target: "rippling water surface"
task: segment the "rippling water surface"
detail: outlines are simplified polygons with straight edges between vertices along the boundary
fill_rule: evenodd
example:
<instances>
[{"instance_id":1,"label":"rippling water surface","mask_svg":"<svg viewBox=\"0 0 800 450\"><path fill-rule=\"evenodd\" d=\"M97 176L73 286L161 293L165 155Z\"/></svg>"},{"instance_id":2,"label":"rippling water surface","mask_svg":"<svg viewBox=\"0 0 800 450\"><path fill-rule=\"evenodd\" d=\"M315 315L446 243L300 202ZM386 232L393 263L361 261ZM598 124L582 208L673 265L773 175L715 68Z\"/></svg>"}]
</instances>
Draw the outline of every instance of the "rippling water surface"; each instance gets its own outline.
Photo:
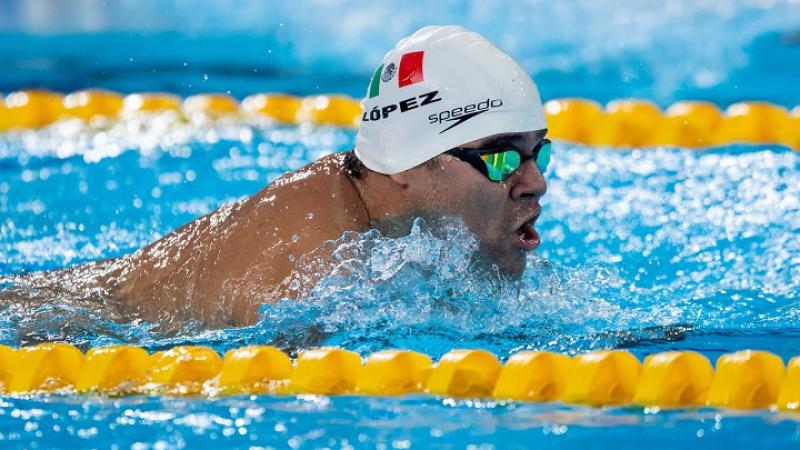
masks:
<instances>
[{"instance_id":1,"label":"rippling water surface","mask_svg":"<svg viewBox=\"0 0 800 450\"><path fill-rule=\"evenodd\" d=\"M259 323L245 328L208 330L190 323L177 336L161 336L148 323L127 323L61 298L42 304L0 304L0 344L16 346L59 339L85 348L128 341L153 351L184 343L207 345L221 352L250 343L275 344L291 352L313 345L338 345L364 353L387 348L411 348L437 357L452 348L485 347L504 359L520 349L537 348L573 354L597 348L626 348L638 356L669 349L696 349L713 360L722 353L745 348L766 349L787 359L800 353L800 153L775 146L732 146L704 151L671 148L619 150L556 143L539 225L543 242L520 283L508 283L472 268L473 238L454 222L442 237L420 222L406 238L388 239L375 233L349 234L333 243L335 263L320 283L303 288L303 301L263 306ZM765 99L790 108L799 103L800 7L796 0L571 1L453 2L400 10L394 2L311 1L302 7L284 2L247 1L234 11L226 2L200 2L122 2L51 4L59 14L40 14L43 2L0 2L0 91L39 86L64 91L96 86L123 91L164 90L185 95L208 91L229 92L238 97L264 91L361 95L377 60L397 39L428 23L459 23L488 35L536 77L544 99L577 95L601 101L626 97L653 98L661 107L682 99L705 99L724 107L738 100ZM0 397L0 448L201 448L214 438L218 447L403 448L436 445L447 448L647 448L712 445L719 447L797 447L800 435L797 417L768 411L597 409L561 405L457 401L429 397L381 398L337 397L119 398L55 395L26 398ZM350 148L354 133L333 128L279 127L258 123L190 123L168 116L91 127L66 121L41 131L0 134L0 289L22 288L13 276L128 254L217 207L255 193L267 183L326 154Z\"/></svg>"},{"instance_id":2,"label":"rippling water surface","mask_svg":"<svg viewBox=\"0 0 800 450\"><path fill-rule=\"evenodd\" d=\"M557 143L540 221L543 243L519 284L475 275L470 263L475 240L455 222L444 236L434 236L421 221L406 238L388 239L375 232L346 235L330 245L339 264L317 285L306 288L303 301L263 306L261 321L252 327L210 331L191 326L178 336L162 337L143 324L118 323L100 313L62 301L25 308L6 306L0 317L0 343L16 346L44 340L63 340L85 348L117 342L130 342L155 350L181 343L207 344L220 351L252 343L272 343L291 351L312 345L339 345L365 353L386 348L412 348L437 357L453 347L484 347L504 358L521 349L540 348L571 353L597 348L627 348L639 356L666 349L694 349L714 358L723 352L749 347L768 349L787 359L798 353L798 285L800 281L800 153L778 147L735 146L706 151L664 148L623 151ZM354 133L332 128L277 127L235 123L221 125L173 123L164 118L98 129L65 122L43 131L9 134L0 138L0 259L8 288L12 274L56 268L129 253L199 215L258 190L264 184L327 153L348 149ZM130 398L116 400L57 397L25 399L5 398L0 405L0 439L15 443L102 438L112 442L161 442L179 447L213 435L234 442L340 447L437 439L456 446L485 443L500 445L536 438L546 442L590 443L600 428L620 438L639 433L661 442L660 426L677 427L672 442L694 439L732 440L739 429L763 429L777 443L796 439L799 428L791 419L772 413L736 414L711 411L644 414L639 410L602 411L553 405L511 405L428 399L233 398L217 400Z\"/></svg>"}]
</instances>

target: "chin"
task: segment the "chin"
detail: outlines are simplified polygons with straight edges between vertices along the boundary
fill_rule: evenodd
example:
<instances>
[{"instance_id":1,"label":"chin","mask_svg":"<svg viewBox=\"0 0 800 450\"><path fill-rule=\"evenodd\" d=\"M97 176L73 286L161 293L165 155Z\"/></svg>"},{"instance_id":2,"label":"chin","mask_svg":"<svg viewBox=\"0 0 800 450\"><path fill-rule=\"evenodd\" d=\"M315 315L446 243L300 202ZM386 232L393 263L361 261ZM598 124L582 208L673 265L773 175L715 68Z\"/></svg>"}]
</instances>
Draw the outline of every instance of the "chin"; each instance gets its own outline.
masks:
<instances>
[{"instance_id":1,"label":"chin","mask_svg":"<svg viewBox=\"0 0 800 450\"><path fill-rule=\"evenodd\" d=\"M518 252L517 254L511 255L503 255L506 257L494 259L496 263L501 270L510 277L514 279L520 279L524 272L526 265L526 258L524 253Z\"/></svg>"},{"instance_id":2,"label":"chin","mask_svg":"<svg viewBox=\"0 0 800 450\"><path fill-rule=\"evenodd\" d=\"M488 265L496 265L505 276L514 279L520 279L524 272L526 265L526 253L520 249L511 246L503 247L499 245L483 245L481 249L482 258L479 259Z\"/></svg>"},{"instance_id":3,"label":"chin","mask_svg":"<svg viewBox=\"0 0 800 450\"><path fill-rule=\"evenodd\" d=\"M512 267L507 270L508 274L514 279L521 279L525 269L525 264L524 259L521 264L516 264Z\"/></svg>"}]
</instances>

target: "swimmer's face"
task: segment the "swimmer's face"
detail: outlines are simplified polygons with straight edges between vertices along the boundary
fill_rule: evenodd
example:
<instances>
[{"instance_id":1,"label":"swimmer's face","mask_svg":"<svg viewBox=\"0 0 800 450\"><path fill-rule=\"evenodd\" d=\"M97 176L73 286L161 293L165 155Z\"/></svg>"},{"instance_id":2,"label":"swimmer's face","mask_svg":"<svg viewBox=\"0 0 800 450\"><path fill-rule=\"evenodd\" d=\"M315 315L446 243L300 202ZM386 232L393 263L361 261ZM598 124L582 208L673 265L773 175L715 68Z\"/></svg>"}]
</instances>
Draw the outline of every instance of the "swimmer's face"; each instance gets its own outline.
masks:
<instances>
[{"instance_id":1,"label":"swimmer's face","mask_svg":"<svg viewBox=\"0 0 800 450\"><path fill-rule=\"evenodd\" d=\"M527 160L503 182L492 181L468 163L444 153L435 160L436 164L428 165L430 189L420 201L426 203L425 207L461 217L469 228L479 239L481 250L501 268L518 278L524 270L526 254L539 246L540 239L534 224L541 211L540 199L546 192L546 183L534 160ZM464 144L461 148L477 150L505 145L515 148L524 156L530 155L544 137L545 131L498 134Z\"/></svg>"}]
</instances>

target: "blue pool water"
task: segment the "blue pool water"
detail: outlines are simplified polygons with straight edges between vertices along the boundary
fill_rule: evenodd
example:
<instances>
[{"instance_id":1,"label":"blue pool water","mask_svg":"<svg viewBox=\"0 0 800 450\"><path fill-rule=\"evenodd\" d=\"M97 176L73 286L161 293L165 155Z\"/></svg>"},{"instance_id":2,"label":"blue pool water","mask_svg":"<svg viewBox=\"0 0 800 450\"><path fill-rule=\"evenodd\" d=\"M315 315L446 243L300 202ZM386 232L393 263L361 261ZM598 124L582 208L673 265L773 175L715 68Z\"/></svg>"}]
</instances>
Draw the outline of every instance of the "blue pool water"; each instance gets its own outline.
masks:
<instances>
[{"instance_id":1,"label":"blue pool water","mask_svg":"<svg viewBox=\"0 0 800 450\"><path fill-rule=\"evenodd\" d=\"M221 352L250 343L273 344L292 351L308 346L337 345L364 353L387 348L410 348L437 357L452 348L486 348L504 359L520 349L538 348L573 354L597 348L626 348L638 356L670 349L699 351L711 358L742 348L766 349L787 359L800 353L800 153L776 146L729 146L704 152L672 148L621 150L556 143L539 225L543 242L519 286L469 277L470 238L455 225L450 240L433 237L421 222L408 237L391 240L372 233L346 237L334 244L359 258L355 279L330 274L302 300L264 307L258 325L212 331L190 323L176 336L162 337L143 324L124 324L64 301L30 307L0 305L0 344L16 346L58 339L84 348L126 341L155 351L183 343L205 344ZM0 397L0 448L191 448L216 446L296 448L404 448L436 445L448 448L560 447L671 448L682 445L797 447L800 436L798 417L767 411L600 409L561 405L463 401L417 396L401 398L317 397L232 397L213 400L145 397L114 398L55 396ZM210 125L173 123L160 119L96 130L65 122L40 131L0 135L0 277L125 255L220 205L250 195L279 176L331 152L349 149L355 133L328 127L275 127L241 123ZM531 1L487 19L494 2L442 7L440 17L478 29L510 51L537 78L544 97L583 96L600 101L629 96L649 97L664 105L683 98L708 99L720 105L747 98L764 99L789 107L800 103L800 46L797 38L800 8L796 2L643 2L638 6L586 1L560 6ZM375 2L368 17L393 26L360 25L364 11L349 2L314 4L324 13L335 6L347 28L340 33L277 5L268 26L258 30L246 17L228 13L227 35L213 36L163 22L182 11L153 12L155 30L127 29L123 22L88 34L79 24L52 37L15 26L27 17L14 3L0 4L3 30L0 57L9 64L0 78L0 91L35 85L68 91L92 85L130 91L161 89L184 94L227 90L238 96L261 91L361 93L374 63L395 40L431 19L410 11L394 17L389 2ZM548 31L541 40L531 39L530 24ZM214 8L200 15L214 25ZM585 24L580 12L597 18Z\"/></svg>"}]
</instances>

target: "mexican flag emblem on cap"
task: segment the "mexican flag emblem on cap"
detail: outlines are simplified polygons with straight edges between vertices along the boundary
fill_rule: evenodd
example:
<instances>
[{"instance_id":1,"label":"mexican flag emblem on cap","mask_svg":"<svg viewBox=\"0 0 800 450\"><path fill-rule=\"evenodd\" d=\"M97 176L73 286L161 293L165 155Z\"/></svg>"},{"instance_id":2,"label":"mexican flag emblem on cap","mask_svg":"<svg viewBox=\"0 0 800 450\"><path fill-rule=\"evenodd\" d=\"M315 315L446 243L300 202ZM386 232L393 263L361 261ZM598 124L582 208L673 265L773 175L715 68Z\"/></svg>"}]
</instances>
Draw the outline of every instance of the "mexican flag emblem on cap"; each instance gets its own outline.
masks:
<instances>
[{"instance_id":1,"label":"mexican flag emblem on cap","mask_svg":"<svg viewBox=\"0 0 800 450\"><path fill-rule=\"evenodd\" d=\"M390 63L384 71L384 63L377 68L370 81L368 97L373 98L379 95L381 81L388 82L393 78L396 71L398 72L397 77L398 88L400 88L423 81L423 63L424 51L418 51L402 54L400 61L399 70L395 69L394 63Z\"/></svg>"}]
</instances>

